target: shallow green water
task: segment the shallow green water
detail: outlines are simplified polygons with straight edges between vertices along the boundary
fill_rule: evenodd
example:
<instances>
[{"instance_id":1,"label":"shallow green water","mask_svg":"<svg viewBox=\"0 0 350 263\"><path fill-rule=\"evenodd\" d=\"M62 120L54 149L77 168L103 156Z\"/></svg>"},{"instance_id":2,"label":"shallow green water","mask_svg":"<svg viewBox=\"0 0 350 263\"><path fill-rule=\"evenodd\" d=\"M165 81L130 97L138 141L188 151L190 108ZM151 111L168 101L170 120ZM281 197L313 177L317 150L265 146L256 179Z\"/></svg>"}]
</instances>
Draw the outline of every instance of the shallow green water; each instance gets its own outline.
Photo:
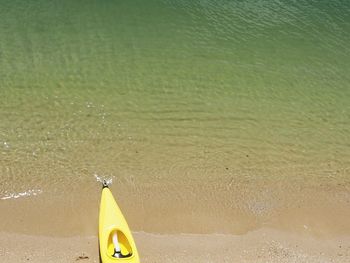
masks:
<instances>
[{"instance_id":1,"label":"shallow green water","mask_svg":"<svg viewBox=\"0 0 350 263\"><path fill-rule=\"evenodd\" d=\"M127 214L137 229L157 231L220 232L241 232L257 225L272 222L271 215L279 207L297 207L304 203L310 189L323 196L313 198L349 206L350 180L350 1L252 1L221 0L205 1L172 0L128 1L13 1L2 0L0 11L0 198L3 206L15 196L37 193L34 199L46 206L63 204L73 210L75 203L88 206L89 213L93 215L98 194L94 174L114 178ZM156 218L163 218L164 226L155 227ZM76 215L78 222L84 212L82 208ZM342 194L328 196L331 190Z\"/></svg>"}]
</instances>

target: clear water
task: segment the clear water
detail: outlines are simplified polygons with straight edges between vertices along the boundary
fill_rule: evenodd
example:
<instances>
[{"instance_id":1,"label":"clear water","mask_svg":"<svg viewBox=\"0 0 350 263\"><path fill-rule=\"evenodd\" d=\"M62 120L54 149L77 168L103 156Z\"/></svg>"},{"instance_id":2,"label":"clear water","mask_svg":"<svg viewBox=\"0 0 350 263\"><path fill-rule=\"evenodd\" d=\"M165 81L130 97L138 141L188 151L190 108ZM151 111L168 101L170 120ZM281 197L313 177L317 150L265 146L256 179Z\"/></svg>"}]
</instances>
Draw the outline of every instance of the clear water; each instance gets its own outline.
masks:
<instances>
[{"instance_id":1,"label":"clear water","mask_svg":"<svg viewBox=\"0 0 350 263\"><path fill-rule=\"evenodd\" d=\"M318 233L350 232L347 212L350 205L350 1L207 0L91 1L46 1L2 0L0 11L0 209L5 216L0 219L0 230L52 233L52 220L59 233L95 232L99 194L95 175L114 179L113 189L133 229L158 232L216 232L243 233L263 225L304 230L311 229ZM12 200L21 193L33 193Z\"/></svg>"}]
</instances>

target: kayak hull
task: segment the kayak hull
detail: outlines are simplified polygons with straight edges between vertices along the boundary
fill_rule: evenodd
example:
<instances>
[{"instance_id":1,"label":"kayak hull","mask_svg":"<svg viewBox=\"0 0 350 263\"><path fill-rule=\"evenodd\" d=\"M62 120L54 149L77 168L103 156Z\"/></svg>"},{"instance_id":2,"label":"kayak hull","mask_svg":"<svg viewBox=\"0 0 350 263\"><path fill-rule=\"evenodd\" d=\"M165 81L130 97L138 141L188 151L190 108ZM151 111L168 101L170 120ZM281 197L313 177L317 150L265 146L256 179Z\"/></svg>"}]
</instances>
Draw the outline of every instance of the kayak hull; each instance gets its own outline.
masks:
<instances>
[{"instance_id":1,"label":"kayak hull","mask_svg":"<svg viewBox=\"0 0 350 263\"><path fill-rule=\"evenodd\" d=\"M102 191L100 207L99 218L99 240L100 258L102 263L116 263L120 262L129 263L140 263L138 252L132 235L128 225L109 188L105 186ZM120 247L123 255L131 255L123 258L116 258L112 256L114 252L113 235L117 234Z\"/></svg>"}]
</instances>

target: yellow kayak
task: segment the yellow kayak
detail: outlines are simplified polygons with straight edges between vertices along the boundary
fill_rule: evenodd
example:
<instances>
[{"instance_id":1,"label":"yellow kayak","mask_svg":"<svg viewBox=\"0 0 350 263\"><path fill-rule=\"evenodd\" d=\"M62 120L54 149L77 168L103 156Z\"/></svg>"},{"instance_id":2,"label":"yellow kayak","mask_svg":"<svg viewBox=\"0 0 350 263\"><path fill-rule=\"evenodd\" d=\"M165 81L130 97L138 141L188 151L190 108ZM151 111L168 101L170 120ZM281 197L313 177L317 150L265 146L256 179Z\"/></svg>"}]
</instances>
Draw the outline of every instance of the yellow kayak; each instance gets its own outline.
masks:
<instances>
[{"instance_id":1,"label":"yellow kayak","mask_svg":"<svg viewBox=\"0 0 350 263\"><path fill-rule=\"evenodd\" d=\"M100 258L103 263L116 263L120 262L129 263L140 263L139 257L135 243L127 223L110 190L104 181L101 199L99 217L99 236Z\"/></svg>"}]
</instances>

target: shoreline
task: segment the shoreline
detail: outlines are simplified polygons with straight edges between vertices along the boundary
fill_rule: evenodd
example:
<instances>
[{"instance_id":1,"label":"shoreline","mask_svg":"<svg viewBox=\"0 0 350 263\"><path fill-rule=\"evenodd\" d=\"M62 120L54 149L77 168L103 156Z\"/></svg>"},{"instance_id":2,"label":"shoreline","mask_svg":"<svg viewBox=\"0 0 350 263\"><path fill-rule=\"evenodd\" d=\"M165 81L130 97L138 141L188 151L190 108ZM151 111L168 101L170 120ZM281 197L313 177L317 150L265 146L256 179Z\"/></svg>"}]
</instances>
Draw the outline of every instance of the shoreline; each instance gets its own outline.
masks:
<instances>
[{"instance_id":1,"label":"shoreline","mask_svg":"<svg viewBox=\"0 0 350 263\"><path fill-rule=\"evenodd\" d=\"M320 187L312 188L306 186L300 191L282 193L284 184L279 186L267 185L263 187L253 183L248 182L243 184L238 183L234 190L225 190L225 185L201 185L193 183L189 186L178 184L169 184L165 189L163 185L142 185L134 189L127 184L122 184L126 187L112 187L113 191L116 195L117 201L133 231L144 231L148 233L176 234L181 233L206 234L211 233L242 235L258 229L264 227L305 235L309 235L321 238L330 238L342 235L350 236L350 195L346 190L330 186L324 191ZM82 185L82 189L88 189L89 195L81 194L76 196L71 193L79 192L67 188L62 195L56 195L48 190L36 196L5 200L0 200L0 209L4 216L0 218L0 231L14 232L32 235L60 236L64 237L80 235L95 235L98 222L98 213L100 197L100 188L94 187ZM181 188L181 195L177 192Z\"/></svg>"},{"instance_id":2,"label":"shoreline","mask_svg":"<svg viewBox=\"0 0 350 263\"><path fill-rule=\"evenodd\" d=\"M139 232L134 233L135 240L143 263L170 262L296 262L345 262L350 260L350 236L322 239L308 236L304 236L268 228L262 228L243 235L203 234L186 234L168 235ZM5 263L16 262L36 262L41 263L48 262L98 262L98 243L97 236L54 237L25 235L13 233L0 232L0 261Z\"/></svg>"}]
</instances>

